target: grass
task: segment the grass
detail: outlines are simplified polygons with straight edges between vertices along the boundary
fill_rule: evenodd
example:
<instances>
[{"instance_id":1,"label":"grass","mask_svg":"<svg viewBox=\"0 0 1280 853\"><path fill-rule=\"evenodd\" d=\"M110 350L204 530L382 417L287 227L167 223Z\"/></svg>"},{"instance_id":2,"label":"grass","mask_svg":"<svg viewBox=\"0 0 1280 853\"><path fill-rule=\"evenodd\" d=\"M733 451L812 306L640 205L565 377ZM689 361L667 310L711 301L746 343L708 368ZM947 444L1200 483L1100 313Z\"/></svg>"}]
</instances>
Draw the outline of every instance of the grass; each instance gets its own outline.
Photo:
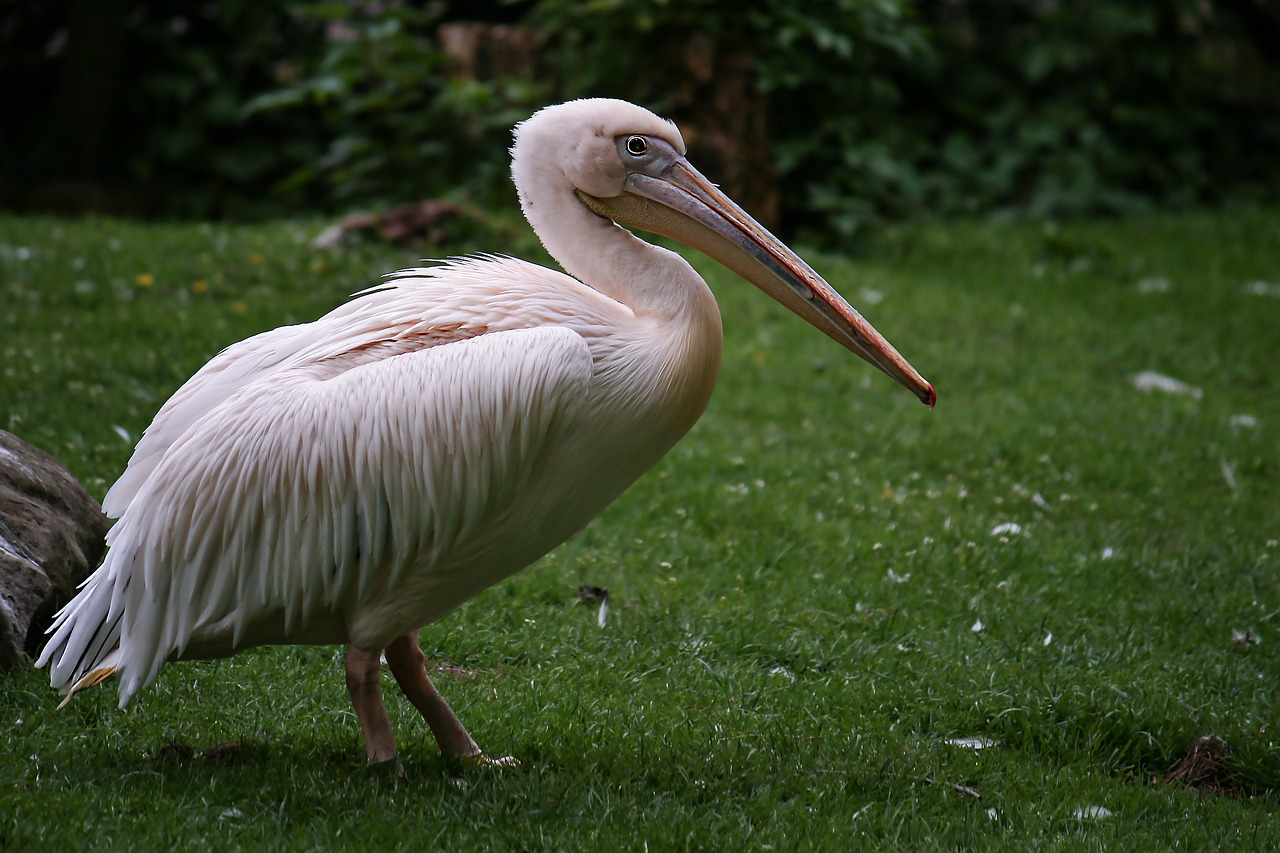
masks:
<instances>
[{"instance_id":1,"label":"grass","mask_svg":"<svg viewBox=\"0 0 1280 853\"><path fill-rule=\"evenodd\" d=\"M720 386L705 418L667 458L575 540L423 632L423 649L451 666L436 681L483 746L520 757L519 769L470 773L466 789L455 787L425 728L393 689L389 703L409 768L407 780L368 779L335 648L261 648L224 661L173 665L128 713L115 710L112 690L90 691L61 713L41 671L21 670L0 683L0 847L90 847L648 850L707 848L1273 849L1280 841L1280 700L1280 402L1280 213L1249 210L1055 226L973 223L915 226L885 233L853 257L810 256L939 389L935 412L710 262L696 261L720 297L728 336ZM267 327L313 318L414 255L380 247L322 256L306 248L316 222L233 228L0 218L0 425L56 455L100 498L164 398L221 346ZM1226 757L1192 784L1163 782L1203 735L1226 742ZM1203 393L1138 392L1131 381L1142 370L1173 376ZM605 628L575 597L580 583L608 587L612 608Z\"/></svg>"}]
</instances>

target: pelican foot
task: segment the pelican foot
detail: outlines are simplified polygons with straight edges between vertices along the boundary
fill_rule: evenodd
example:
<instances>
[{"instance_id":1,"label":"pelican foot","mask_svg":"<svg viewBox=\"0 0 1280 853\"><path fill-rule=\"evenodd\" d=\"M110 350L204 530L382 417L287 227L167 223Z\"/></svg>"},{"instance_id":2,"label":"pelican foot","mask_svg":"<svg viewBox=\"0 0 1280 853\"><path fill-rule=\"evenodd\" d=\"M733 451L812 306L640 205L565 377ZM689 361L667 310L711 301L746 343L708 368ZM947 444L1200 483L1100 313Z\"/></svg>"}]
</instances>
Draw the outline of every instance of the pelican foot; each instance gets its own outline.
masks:
<instances>
[{"instance_id":1,"label":"pelican foot","mask_svg":"<svg viewBox=\"0 0 1280 853\"><path fill-rule=\"evenodd\" d=\"M367 764L367 771L370 776L393 776L401 779L405 777L405 770L401 757L397 753L390 758L378 761L369 761Z\"/></svg>"},{"instance_id":2,"label":"pelican foot","mask_svg":"<svg viewBox=\"0 0 1280 853\"><path fill-rule=\"evenodd\" d=\"M493 758L478 752L472 755L452 757L448 762L451 768L450 781L460 789L465 789L470 784L464 774L467 769L477 768L510 768L519 767L522 763L516 758L511 755Z\"/></svg>"},{"instance_id":3,"label":"pelican foot","mask_svg":"<svg viewBox=\"0 0 1280 853\"><path fill-rule=\"evenodd\" d=\"M463 760L470 766L501 768L519 767L521 763L516 757L508 755L496 758L492 758L483 754L478 754Z\"/></svg>"}]
</instances>

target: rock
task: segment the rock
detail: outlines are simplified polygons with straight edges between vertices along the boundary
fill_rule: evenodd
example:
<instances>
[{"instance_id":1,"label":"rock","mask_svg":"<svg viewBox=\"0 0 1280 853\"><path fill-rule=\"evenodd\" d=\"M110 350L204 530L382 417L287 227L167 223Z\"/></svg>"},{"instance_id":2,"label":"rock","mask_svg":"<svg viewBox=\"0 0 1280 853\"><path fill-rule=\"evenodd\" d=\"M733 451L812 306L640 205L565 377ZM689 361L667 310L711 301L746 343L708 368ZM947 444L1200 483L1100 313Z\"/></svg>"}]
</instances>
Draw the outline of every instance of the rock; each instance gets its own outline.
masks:
<instances>
[{"instance_id":1,"label":"rock","mask_svg":"<svg viewBox=\"0 0 1280 853\"><path fill-rule=\"evenodd\" d=\"M96 567L105 548L104 536L110 524L98 504L66 469L48 454L0 429L0 672L14 669L24 652L36 655L44 643L44 632L57 610L73 596L79 583Z\"/></svg>"}]
</instances>

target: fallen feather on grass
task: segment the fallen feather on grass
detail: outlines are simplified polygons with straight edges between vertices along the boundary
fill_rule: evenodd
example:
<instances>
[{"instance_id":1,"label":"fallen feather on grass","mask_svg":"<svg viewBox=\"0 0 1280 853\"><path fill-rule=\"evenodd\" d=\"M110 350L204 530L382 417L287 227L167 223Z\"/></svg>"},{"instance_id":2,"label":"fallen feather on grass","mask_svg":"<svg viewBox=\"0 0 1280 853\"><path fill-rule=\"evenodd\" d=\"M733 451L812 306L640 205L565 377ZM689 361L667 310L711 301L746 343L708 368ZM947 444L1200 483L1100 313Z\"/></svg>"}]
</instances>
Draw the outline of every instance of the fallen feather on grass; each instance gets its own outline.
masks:
<instances>
[{"instance_id":1,"label":"fallen feather on grass","mask_svg":"<svg viewBox=\"0 0 1280 853\"><path fill-rule=\"evenodd\" d=\"M941 780L936 781L930 777L924 777L924 783L931 785L940 785L975 799L981 799L981 794L973 788Z\"/></svg>"},{"instance_id":2,"label":"fallen feather on grass","mask_svg":"<svg viewBox=\"0 0 1280 853\"><path fill-rule=\"evenodd\" d=\"M1276 298L1280 298L1280 284L1258 280L1246 283L1243 289L1244 293L1250 295L1266 296Z\"/></svg>"},{"instance_id":3,"label":"fallen feather on grass","mask_svg":"<svg viewBox=\"0 0 1280 853\"><path fill-rule=\"evenodd\" d=\"M578 588L578 599L580 603L598 603L597 623L600 628L605 628L608 612L608 592L606 588L585 584Z\"/></svg>"},{"instance_id":4,"label":"fallen feather on grass","mask_svg":"<svg viewBox=\"0 0 1280 853\"><path fill-rule=\"evenodd\" d=\"M790 671L782 666L774 666L768 671L772 675L780 675L790 681L796 681L796 676Z\"/></svg>"},{"instance_id":5,"label":"fallen feather on grass","mask_svg":"<svg viewBox=\"0 0 1280 853\"><path fill-rule=\"evenodd\" d=\"M968 748L975 750L979 750L996 745L996 741L984 738L974 737L959 737L957 738L946 738L944 741L947 745Z\"/></svg>"},{"instance_id":6,"label":"fallen feather on grass","mask_svg":"<svg viewBox=\"0 0 1280 853\"><path fill-rule=\"evenodd\" d=\"M1078 820L1102 820L1107 819L1113 816L1112 812L1104 806L1092 805L1086 807L1076 808L1073 812L1073 817Z\"/></svg>"},{"instance_id":7,"label":"fallen feather on grass","mask_svg":"<svg viewBox=\"0 0 1280 853\"><path fill-rule=\"evenodd\" d=\"M1184 395L1190 396L1195 399L1200 399L1203 395L1203 390L1172 377L1152 371L1145 371L1132 376L1132 383L1136 389L1144 392L1159 391L1164 393Z\"/></svg>"},{"instance_id":8,"label":"fallen feather on grass","mask_svg":"<svg viewBox=\"0 0 1280 853\"><path fill-rule=\"evenodd\" d=\"M1232 466L1224 459L1220 459L1220 466L1223 477L1233 494L1239 490Z\"/></svg>"},{"instance_id":9,"label":"fallen feather on grass","mask_svg":"<svg viewBox=\"0 0 1280 853\"><path fill-rule=\"evenodd\" d=\"M1239 648L1246 648L1260 644L1260 639L1250 631L1241 631L1233 629L1232 633L1234 644Z\"/></svg>"}]
</instances>

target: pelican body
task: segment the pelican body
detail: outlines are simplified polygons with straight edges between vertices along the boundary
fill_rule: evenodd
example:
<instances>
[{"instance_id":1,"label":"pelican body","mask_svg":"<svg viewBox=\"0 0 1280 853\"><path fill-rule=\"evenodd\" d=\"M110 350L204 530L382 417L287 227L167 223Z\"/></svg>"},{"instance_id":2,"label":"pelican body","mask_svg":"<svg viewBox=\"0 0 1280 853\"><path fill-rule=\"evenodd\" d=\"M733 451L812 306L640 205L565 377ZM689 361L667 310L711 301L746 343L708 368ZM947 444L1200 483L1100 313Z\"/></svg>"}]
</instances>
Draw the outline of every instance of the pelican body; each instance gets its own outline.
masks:
<instances>
[{"instance_id":1,"label":"pelican body","mask_svg":"<svg viewBox=\"0 0 1280 853\"><path fill-rule=\"evenodd\" d=\"M416 634L478 592L535 561L581 529L690 430L712 396L723 338L718 307L705 283L681 256L639 239L622 224L680 240L716 258L933 406L934 389L811 268L691 167L676 126L626 102L593 98L546 108L516 127L511 172L528 222L566 274L507 257L483 256L398 272L315 322L271 330L228 347L201 369L162 407L103 503L115 522L104 562L57 617L39 662L67 695L116 675L122 709L172 660L218 657L261 644L346 644L347 685L363 731L369 764L400 766L379 686L379 658L384 655L403 691L424 716L446 757L477 760L482 753L428 678Z\"/></svg>"}]
</instances>

